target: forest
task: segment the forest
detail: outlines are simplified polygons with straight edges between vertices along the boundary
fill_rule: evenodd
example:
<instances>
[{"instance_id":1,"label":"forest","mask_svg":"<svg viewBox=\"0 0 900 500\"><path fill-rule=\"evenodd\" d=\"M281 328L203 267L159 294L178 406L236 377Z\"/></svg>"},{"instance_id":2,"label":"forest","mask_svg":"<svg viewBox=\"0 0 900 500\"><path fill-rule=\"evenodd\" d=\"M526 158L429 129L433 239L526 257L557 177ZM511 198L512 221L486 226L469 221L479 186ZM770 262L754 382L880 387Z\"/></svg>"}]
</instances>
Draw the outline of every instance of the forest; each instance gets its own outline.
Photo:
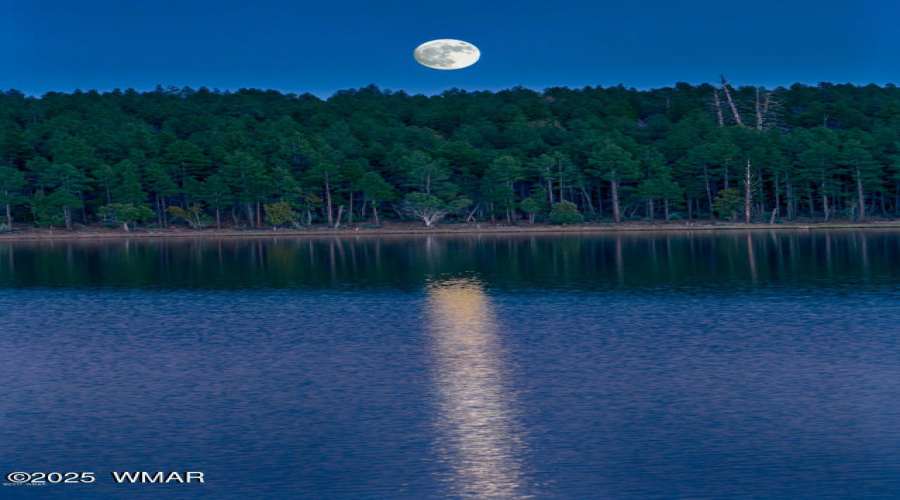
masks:
<instances>
[{"instance_id":1,"label":"forest","mask_svg":"<svg viewBox=\"0 0 900 500\"><path fill-rule=\"evenodd\" d=\"M800 84L772 89L730 85L723 76L721 83L639 90L623 87L549 88L541 92L518 87L498 92L451 89L433 97L369 87L336 92L330 99L253 89L230 91L169 87L142 93L134 90L53 92L34 98L14 89L0 93L0 232L37 227L75 228L100 225L123 228L281 228L379 226L386 220L416 221L427 226L452 222L488 222L502 224L651 221L702 219L771 223L801 219L861 221L900 216L900 90L894 85Z\"/></svg>"}]
</instances>

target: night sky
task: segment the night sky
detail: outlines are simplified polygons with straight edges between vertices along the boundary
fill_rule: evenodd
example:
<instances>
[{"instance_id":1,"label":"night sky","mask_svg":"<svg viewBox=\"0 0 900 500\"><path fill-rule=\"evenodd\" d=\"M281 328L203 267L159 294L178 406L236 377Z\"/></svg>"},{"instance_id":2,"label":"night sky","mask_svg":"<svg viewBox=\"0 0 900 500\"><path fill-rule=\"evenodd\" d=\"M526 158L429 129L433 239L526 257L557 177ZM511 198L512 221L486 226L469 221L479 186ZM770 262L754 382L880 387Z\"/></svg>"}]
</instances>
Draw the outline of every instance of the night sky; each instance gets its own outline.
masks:
<instances>
[{"instance_id":1,"label":"night sky","mask_svg":"<svg viewBox=\"0 0 900 500\"><path fill-rule=\"evenodd\" d=\"M454 87L469 90L498 90L518 86L540 90L549 87L624 86L643 89L673 86L676 82L713 83L723 72L734 85L788 86L794 83L897 83L900 78L900 33L896 28L900 4L883 0L802 0L706 1L642 0L621 1L573 0L499 2L464 0L454 2L343 0L295 1L273 0L238 1L162 0L143 2L99 0L0 0L0 89L16 89L35 96L50 91L133 89L150 91L158 85L229 90L257 88L328 97L337 91L374 84L384 89L432 95ZM476 65L457 71L432 70L418 65L411 55L417 45L437 38L462 39L478 46L483 56Z\"/></svg>"}]
</instances>

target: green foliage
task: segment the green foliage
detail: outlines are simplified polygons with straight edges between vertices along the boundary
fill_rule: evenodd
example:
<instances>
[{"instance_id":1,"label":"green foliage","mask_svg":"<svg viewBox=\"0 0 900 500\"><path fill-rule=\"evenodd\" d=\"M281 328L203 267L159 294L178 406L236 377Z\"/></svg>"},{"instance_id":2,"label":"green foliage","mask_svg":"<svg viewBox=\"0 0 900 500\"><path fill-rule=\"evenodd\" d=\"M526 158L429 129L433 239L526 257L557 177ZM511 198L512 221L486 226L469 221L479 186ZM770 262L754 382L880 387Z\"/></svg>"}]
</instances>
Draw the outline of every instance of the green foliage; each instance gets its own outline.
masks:
<instances>
[{"instance_id":1,"label":"green foliage","mask_svg":"<svg viewBox=\"0 0 900 500\"><path fill-rule=\"evenodd\" d=\"M0 166L0 204L17 204L25 199L20 193L26 186L26 182L24 172L18 170L10 167Z\"/></svg>"},{"instance_id":2,"label":"green foliage","mask_svg":"<svg viewBox=\"0 0 900 500\"><path fill-rule=\"evenodd\" d=\"M207 172L210 162L199 147L187 141L179 140L166 147L162 160L165 165L169 167L169 172L173 172L184 184L188 178L192 177L196 178L201 176Z\"/></svg>"},{"instance_id":3,"label":"green foliage","mask_svg":"<svg viewBox=\"0 0 900 500\"><path fill-rule=\"evenodd\" d=\"M431 227L435 223L446 215L451 211L450 207L439 198L433 195L425 193L416 192L408 195L404 201L404 210L411 216L420 219L425 223L426 227Z\"/></svg>"},{"instance_id":4,"label":"green foliage","mask_svg":"<svg viewBox=\"0 0 900 500\"><path fill-rule=\"evenodd\" d=\"M129 223L151 219L154 215L153 211L145 205L124 204L118 203L113 203L108 205L101 207L98 214L103 217L108 217L112 219L116 222L122 224L126 232L129 231Z\"/></svg>"},{"instance_id":5,"label":"green foliage","mask_svg":"<svg viewBox=\"0 0 900 500\"><path fill-rule=\"evenodd\" d=\"M542 200L538 200L534 198L527 198L520 203L520 209L527 214L539 213L546 210L546 203Z\"/></svg>"},{"instance_id":6,"label":"green foliage","mask_svg":"<svg viewBox=\"0 0 900 500\"><path fill-rule=\"evenodd\" d=\"M400 163L401 168L406 174L408 178L406 186L420 191L430 195L433 194L444 197L455 192L454 186L448 182L451 173L442 160L434 160L430 154L416 149L401 158Z\"/></svg>"},{"instance_id":7,"label":"green foliage","mask_svg":"<svg viewBox=\"0 0 900 500\"><path fill-rule=\"evenodd\" d=\"M497 203L502 207L508 210L515 206L515 183L523 178L524 170L520 162L515 157L508 155L503 155L492 161L485 174L486 196L489 200Z\"/></svg>"},{"instance_id":8,"label":"green foliage","mask_svg":"<svg viewBox=\"0 0 900 500\"><path fill-rule=\"evenodd\" d=\"M120 179L116 186L112 188L111 192L113 199L122 204L141 204L146 202L147 195L142 186L138 166L133 162L129 160L124 160L116 165L116 171Z\"/></svg>"},{"instance_id":9,"label":"green foliage","mask_svg":"<svg viewBox=\"0 0 900 500\"><path fill-rule=\"evenodd\" d=\"M541 93L519 88L496 92L448 91L432 98L370 88L339 92L329 100L264 91L217 92L159 88L152 92L50 94L40 99L13 92L3 94L6 116L0 116L0 199L7 225L14 218L27 220L29 210L41 225L90 223L112 204L152 207L162 228L168 215L198 227L214 216L217 223L261 225L262 206L287 203L306 224L343 218L416 217L430 224L444 216L491 218L504 215L511 224L522 213L532 222L549 211L549 204L566 200L591 219L660 218L666 213L691 218L733 215L729 189L738 191L743 202L746 162L752 162L750 206L755 214L777 213L778 218L846 216L863 219L870 215L900 216L900 93L897 86L806 85L758 93L774 100L757 120L755 87L734 87L746 127L738 127L726 108L721 124L711 106L714 86L678 83L674 87L641 91L623 87L574 89L552 88ZM169 205L182 209L183 215L166 209ZM432 216L411 214L425 208Z\"/></svg>"},{"instance_id":10,"label":"green foliage","mask_svg":"<svg viewBox=\"0 0 900 500\"><path fill-rule=\"evenodd\" d=\"M222 210L228 206L228 202L233 199L230 188L223 177L217 173L208 177L201 188L201 199L205 201L212 208L216 210Z\"/></svg>"},{"instance_id":11,"label":"green foliage","mask_svg":"<svg viewBox=\"0 0 900 500\"><path fill-rule=\"evenodd\" d=\"M98 162L95 156L95 149L87 144L80 138L72 137L68 137L57 143L52 146L53 154L53 161L58 164L67 164L76 169L83 172L95 166Z\"/></svg>"},{"instance_id":12,"label":"green foliage","mask_svg":"<svg viewBox=\"0 0 900 500\"><path fill-rule=\"evenodd\" d=\"M553 205L550 215L550 220L557 224L569 224L581 222L583 221L583 217L576 204L568 201L562 201Z\"/></svg>"},{"instance_id":13,"label":"green foliage","mask_svg":"<svg viewBox=\"0 0 900 500\"><path fill-rule=\"evenodd\" d=\"M266 175L265 166L261 160L246 152L238 152L228 156L222 171L222 177L238 200L244 202L254 202L272 188Z\"/></svg>"},{"instance_id":14,"label":"green foliage","mask_svg":"<svg viewBox=\"0 0 900 500\"><path fill-rule=\"evenodd\" d=\"M457 216L462 216L473 203L472 200L465 197L459 197L449 202L447 205L448 212Z\"/></svg>"},{"instance_id":15,"label":"green foliage","mask_svg":"<svg viewBox=\"0 0 900 500\"><path fill-rule=\"evenodd\" d=\"M206 226L209 221L208 217L204 215L203 211L200 205L195 204L185 209L175 206L171 206L166 209L174 218L184 220L192 229L198 229Z\"/></svg>"},{"instance_id":16,"label":"green foliage","mask_svg":"<svg viewBox=\"0 0 900 500\"><path fill-rule=\"evenodd\" d=\"M640 174L639 167L639 162L635 160L632 153L616 143L613 139L607 138L597 145L595 149L589 157L589 163L592 168L587 169L586 172L607 181L616 182L634 179Z\"/></svg>"},{"instance_id":17,"label":"green foliage","mask_svg":"<svg viewBox=\"0 0 900 500\"><path fill-rule=\"evenodd\" d=\"M294 213L289 203L283 201L271 204L264 204L267 222L271 224L276 228L283 225L290 223L297 225L297 214Z\"/></svg>"},{"instance_id":18,"label":"green foliage","mask_svg":"<svg viewBox=\"0 0 900 500\"><path fill-rule=\"evenodd\" d=\"M50 227L65 225L65 220L63 210L63 205L66 201L64 195L55 193L51 195L47 195L39 191L35 195L30 204L31 210L35 217L37 225L43 227Z\"/></svg>"},{"instance_id":19,"label":"green foliage","mask_svg":"<svg viewBox=\"0 0 900 500\"><path fill-rule=\"evenodd\" d=\"M394 197L394 191L391 185L377 172L367 172L361 177L357 183L357 188L362 191L368 200L374 203L386 201L391 201Z\"/></svg>"},{"instance_id":20,"label":"green foliage","mask_svg":"<svg viewBox=\"0 0 900 500\"><path fill-rule=\"evenodd\" d=\"M542 199L537 199L530 197L522 201L519 205L519 209L527 215L529 219L529 222L533 224L538 214L547 212L548 205L546 201Z\"/></svg>"},{"instance_id":21,"label":"green foliage","mask_svg":"<svg viewBox=\"0 0 900 500\"><path fill-rule=\"evenodd\" d=\"M731 220L735 220L736 214L744 204L744 199L740 192L736 189L731 188L720 191L718 195L714 200L712 208L719 216Z\"/></svg>"},{"instance_id":22,"label":"green foliage","mask_svg":"<svg viewBox=\"0 0 900 500\"><path fill-rule=\"evenodd\" d=\"M21 168L33 156L34 152L27 141L23 130L19 124L12 120L0 120L0 165L13 168Z\"/></svg>"},{"instance_id":23,"label":"green foliage","mask_svg":"<svg viewBox=\"0 0 900 500\"><path fill-rule=\"evenodd\" d=\"M89 189L89 185L90 179L82 170L69 163L62 163L54 162L49 164L47 168L42 173L40 180L44 186L64 191L76 197L79 194Z\"/></svg>"}]
</instances>

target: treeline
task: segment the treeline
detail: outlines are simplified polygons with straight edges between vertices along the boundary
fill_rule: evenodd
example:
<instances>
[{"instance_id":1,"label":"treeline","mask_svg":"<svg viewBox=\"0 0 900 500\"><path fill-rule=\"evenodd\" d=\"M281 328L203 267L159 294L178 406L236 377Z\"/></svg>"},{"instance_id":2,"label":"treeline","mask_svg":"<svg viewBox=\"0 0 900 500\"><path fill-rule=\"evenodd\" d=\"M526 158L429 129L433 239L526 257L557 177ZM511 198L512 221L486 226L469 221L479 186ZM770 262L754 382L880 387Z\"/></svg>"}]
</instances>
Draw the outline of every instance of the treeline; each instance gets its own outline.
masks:
<instances>
[{"instance_id":1,"label":"treeline","mask_svg":"<svg viewBox=\"0 0 900 500\"><path fill-rule=\"evenodd\" d=\"M418 219L430 226L439 220L524 222L553 221L706 218L752 221L792 220L799 217L863 219L900 216L900 91L896 86L794 85L789 88L732 87L723 80L721 85L687 85L643 91L623 87L469 92L454 89L432 97L382 90L374 86L339 92L329 99L252 89L229 92L158 87L155 91L49 93L37 99L13 90L0 94L0 229L8 230L26 225L74 227L95 223L165 227L173 223L201 227L265 227L380 223L384 219Z\"/></svg>"}]
</instances>

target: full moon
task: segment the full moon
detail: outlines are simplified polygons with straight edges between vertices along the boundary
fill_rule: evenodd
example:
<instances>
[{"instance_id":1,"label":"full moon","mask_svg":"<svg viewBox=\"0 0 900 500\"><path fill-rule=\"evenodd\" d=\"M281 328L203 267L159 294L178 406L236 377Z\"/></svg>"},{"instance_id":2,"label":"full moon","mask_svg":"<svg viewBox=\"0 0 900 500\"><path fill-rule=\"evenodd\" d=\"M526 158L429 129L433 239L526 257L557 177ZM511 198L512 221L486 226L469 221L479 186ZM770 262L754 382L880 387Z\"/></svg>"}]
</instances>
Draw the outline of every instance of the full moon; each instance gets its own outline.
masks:
<instances>
[{"instance_id":1,"label":"full moon","mask_svg":"<svg viewBox=\"0 0 900 500\"><path fill-rule=\"evenodd\" d=\"M480 50L473 45L464 41L449 39L439 39L424 43L415 49L414 54L416 61L427 67L442 70L453 70L467 67L478 61L480 57Z\"/></svg>"}]
</instances>

